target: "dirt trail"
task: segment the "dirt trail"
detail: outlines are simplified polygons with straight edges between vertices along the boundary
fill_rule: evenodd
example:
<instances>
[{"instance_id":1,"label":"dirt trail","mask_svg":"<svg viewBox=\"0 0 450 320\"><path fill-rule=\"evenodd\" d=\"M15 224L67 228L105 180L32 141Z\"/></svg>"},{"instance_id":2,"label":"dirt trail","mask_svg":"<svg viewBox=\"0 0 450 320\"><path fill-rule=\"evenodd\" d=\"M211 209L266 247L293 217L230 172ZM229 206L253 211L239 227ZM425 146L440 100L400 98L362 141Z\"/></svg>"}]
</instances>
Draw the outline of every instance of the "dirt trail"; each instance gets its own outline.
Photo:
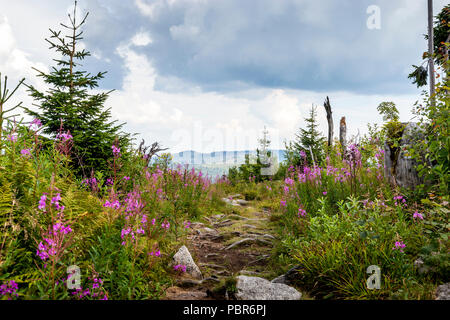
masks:
<instances>
[{"instance_id":1,"label":"dirt trail","mask_svg":"<svg viewBox=\"0 0 450 320\"><path fill-rule=\"evenodd\" d=\"M192 228L187 240L186 245L203 275L203 281L181 278L177 279L176 285L167 289L165 299L174 300L194 299L198 300L221 299L226 298L214 292L213 288L217 288L222 279L236 276L240 274L262 277L272 274L268 267L268 263L276 236L269 219L270 212L263 210L258 210L253 207L254 203L241 200L233 200L232 204L233 214L220 214L202 218L203 222L192 223Z\"/></svg>"}]
</instances>

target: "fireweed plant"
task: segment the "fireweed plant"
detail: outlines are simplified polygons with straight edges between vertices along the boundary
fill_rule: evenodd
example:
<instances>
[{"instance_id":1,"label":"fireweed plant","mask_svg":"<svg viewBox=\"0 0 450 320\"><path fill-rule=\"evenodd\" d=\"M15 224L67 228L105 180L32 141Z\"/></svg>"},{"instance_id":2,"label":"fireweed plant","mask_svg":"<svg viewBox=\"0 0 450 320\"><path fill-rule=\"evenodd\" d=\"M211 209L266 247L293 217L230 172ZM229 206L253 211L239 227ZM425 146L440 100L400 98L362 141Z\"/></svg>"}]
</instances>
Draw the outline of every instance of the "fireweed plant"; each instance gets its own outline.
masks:
<instances>
[{"instance_id":1,"label":"fireweed plant","mask_svg":"<svg viewBox=\"0 0 450 320\"><path fill-rule=\"evenodd\" d=\"M301 268L296 279L304 286L308 287L310 293L320 298L344 298L360 299L383 298L407 298L409 294L416 297L431 296L425 275L420 277L413 263L423 248L428 242L423 221L424 216L417 212L416 206L405 194L388 184L384 175L384 153L378 139L363 139L362 144L348 144L344 154L340 154L337 148L327 156L323 165L313 166L306 161L303 167L289 167L285 179L272 194L278 195L278 217L281 245L278 249L278 261L282 264L300 264ZM370 290L365 286L366 268L371 265L378 265L382 271L382 286L380 290Z\"/></svg>"}]
</instances>

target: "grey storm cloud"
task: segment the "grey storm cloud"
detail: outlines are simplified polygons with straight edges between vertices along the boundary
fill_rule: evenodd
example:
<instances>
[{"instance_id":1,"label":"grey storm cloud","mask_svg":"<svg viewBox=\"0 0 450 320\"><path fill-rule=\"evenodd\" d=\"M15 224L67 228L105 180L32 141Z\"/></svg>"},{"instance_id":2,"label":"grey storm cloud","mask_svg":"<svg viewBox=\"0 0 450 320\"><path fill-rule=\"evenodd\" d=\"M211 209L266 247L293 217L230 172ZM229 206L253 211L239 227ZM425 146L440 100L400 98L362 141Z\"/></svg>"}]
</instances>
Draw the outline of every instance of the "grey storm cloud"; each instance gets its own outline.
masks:
<instances>
[{"instance_id":1,"label":"grey storm cloud","mask_svg":"<svg viewBox=\"0 0 450 320\"><path fill-rule=\"evenodd\" d=\"M152 40L150 45L132 48L138 53L143 54L150 60L157 74L155 89L165 91L173 90L175 82L195 85L206 91L232 92L257 87L279 88L322 91L346 91L365 94L378 93L406 93L417 92L407 77L412 64L420 63L422 52L426 50L426 43L422 34L426 32L426 1L391 0L244 0L137 0L133 1L105 0L80 0L81 9L90 11L85 35L86 49L96 53L98 58L86 60L85 67L93 72L107 70L107 77L102 83L103 87L119 88L126 71L117 48L130 40L137 32L147 32ZM371 4L379 6L381 14L381 30L369 30L365 24L370 15L365 11ZM443 7L445 0L435 1L435 12ZM74 2L63 0L66 7Z\"/></svg>"},{"instance_id":2,"label":"grey storm cloud","mask_svg":"<svg viewBox=\"0 0 450 320\"><path fill-rule=\"evenodd\" d=\"M320 91L345 90L362 93L385 92L411 92L412 87L406 78L409 65L420 62L421 53L427 48L422 33L426 32L426 3L413 4L409 1L333 1L329 0L313 1L266 0L250 1L231 0L217 1L156 1L136 0L141 13L148 18L143 27L151 34L153 45L140 49L152 62L160 77L177 77L200 86L206 90L235 90L241 86L277 87ZM369 16L366 11L371 4L379 5L381 12L381 30L369 30L365 24Z\"/></svg>"}]
</instances>

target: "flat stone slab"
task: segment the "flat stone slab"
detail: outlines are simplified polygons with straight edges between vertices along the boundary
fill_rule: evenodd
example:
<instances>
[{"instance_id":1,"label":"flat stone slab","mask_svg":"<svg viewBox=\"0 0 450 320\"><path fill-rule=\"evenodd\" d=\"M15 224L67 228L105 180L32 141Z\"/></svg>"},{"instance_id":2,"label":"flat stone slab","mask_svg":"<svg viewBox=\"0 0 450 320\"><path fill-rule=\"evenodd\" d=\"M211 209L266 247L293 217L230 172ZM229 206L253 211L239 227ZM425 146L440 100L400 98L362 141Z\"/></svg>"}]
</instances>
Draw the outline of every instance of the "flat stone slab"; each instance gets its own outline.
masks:
<instances>
[{"instance_id":1,"label":"flat stone slab","mask_svg":"<svg viewBox=\"0 0 450 320\"><path fill-rule=\"evenodd\" d=\"M235 200L237 204L241 205L242 206L246 206L251 202L242 199L239 199Z\"/></svg>"},{"instance_id":2,"label":"flat stone slab","mask_svg":"<svg viewBox=\"0 0 450 320\"><path fill-rule=\"evenodd\" d=\"M235 247L245 243L251 242L255 242L257 240L254 238L245 238L243 239L242 239L238 241L237 241L225 248L225 250L229 250Z\"/></svg>"},{"instance_id":3,"label":"flat stone slab","mask_svg":"<svg viewBox=\"0 0 450 320\"><path fill-rule=\"evenodd\" d=\"M222 202L223 201L230 205L235 206L240 206L240 204L235 200L234 199L232 200L228 198L222 198Z\"/></svg>"},{"instance_id":4,"label":"flat stone slab","mask_svg":"<svg viewBox=\"0 0 450 320\"><path fill-rule=\"evenodd\" d=\"M186 290L176 286L172 287L171 287L166 290L166 295L165 299L170 300L203 300L207 299L207 293L202 291Z\"/></svg>"},{"instance_id":5,"label":"flat stone slab","mask_svg":"<svg viewBox=\"0 0 450 320\"><path fill-rule=\"evenodd\" d=\"M301 300L302 294L294 288L284 284L278 283L273 283L263 278L257 277L251 277L243 275L239 275L237 279L236 287L237 291L235 295L238 300Z\"/></svg>"}]
</instances>

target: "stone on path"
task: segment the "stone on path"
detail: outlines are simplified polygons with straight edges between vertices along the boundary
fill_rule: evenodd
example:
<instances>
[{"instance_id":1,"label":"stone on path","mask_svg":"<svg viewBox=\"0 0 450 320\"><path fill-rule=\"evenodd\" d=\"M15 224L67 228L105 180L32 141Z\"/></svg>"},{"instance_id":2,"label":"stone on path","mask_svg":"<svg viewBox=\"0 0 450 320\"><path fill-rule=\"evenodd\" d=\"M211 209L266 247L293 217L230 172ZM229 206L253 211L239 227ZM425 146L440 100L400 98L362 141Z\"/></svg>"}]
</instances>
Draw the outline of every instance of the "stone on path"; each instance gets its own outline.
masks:
<instances>
[{"instance_id":1,"label":"stone on path","mask_svg":"<svg viewBox=\"0 0 450 320\"><path fill-rule=\"evenodd\" d=\"M257 240L253 238L245 238L237 241L225 248L225 250L229 250L244 243L251 242L253 242Z\"/></svg>"},{"instance_id":2,"label":"stone on path","mask_svg":"<svg viewBox=\"0 0 450 320\"><path fill-rule=\"evenodd\" d=\"M236 286L237 291L235 295L238 300L300 300L303 295L294 288L284 284L278 283L273 283L265 279L257 277L252 277L241 275L237 277L237 281Z\"/></svg>"},{"instance_id":3,"label":"stone on path","mask_svg":"<svg viewBox=\"0 0 450 320\"><path fill-rule=\"evenodd\" d=\"M179 287L175 286L171 287L166 290L166 295L165 299L170 300L206 300L207 296L206 292L199 291L195 290L185 290Z\"/></svg>"},{"instance_id":4,"label":"stone on path","mask_svg":"<svg viewBox=\"0 0 450 320\"><path fill-rule=\"evenodd\" d=\"M187 274L196 279L202 279L202 274L199 268L198 267L195 263L189 251L186 246L183 245L173 257L173 264L176 265L185 265L186 267L186 274Z\"/></svg>"},{"instance_id":5,"label":"stone on path","mask_svg":"<svg viewBox=\"0 0 450 320\"><path fill-rule=\"evenodd\" d=\"M441 285L437 287L436 292L436 299L434 300L450 300L450 282Z\"/></svg>"},{"instance_id":6,"label":"stone on path","mask_svg":"<svg viewBox=\"0 0 450 320\"><path fill-rule=\"evenodd\" d=\"M241 199L239 199L234 201L237 201L235 202L242 206L245 206L249 204L251 202Z\"/></svg>"}]
</instances>

